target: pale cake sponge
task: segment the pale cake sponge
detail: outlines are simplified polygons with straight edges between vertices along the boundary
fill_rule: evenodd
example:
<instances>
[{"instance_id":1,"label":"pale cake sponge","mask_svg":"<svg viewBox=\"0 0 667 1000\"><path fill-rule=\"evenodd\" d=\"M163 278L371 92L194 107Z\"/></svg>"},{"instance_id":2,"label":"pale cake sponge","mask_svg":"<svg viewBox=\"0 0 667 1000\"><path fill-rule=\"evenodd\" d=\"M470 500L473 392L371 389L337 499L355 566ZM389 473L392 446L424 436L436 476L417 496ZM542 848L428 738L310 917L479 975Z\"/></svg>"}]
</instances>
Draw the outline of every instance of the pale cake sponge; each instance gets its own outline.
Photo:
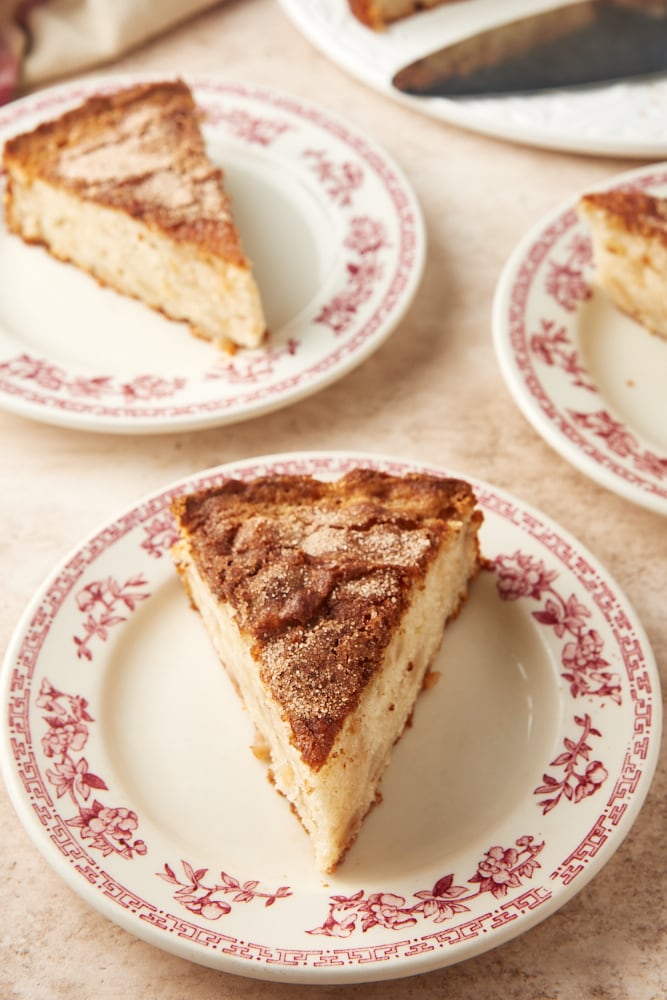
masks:
<instances>
[{"instance_id":1,"label":"pale cake sponge","mask_svg":"<svg viewBox=\"0 0 667 1000\"><path fill-rule=\"evenodd\" d=\"M605 290L615 305L650 331L667 338L667 199L652 196L639 190L614 189L585 195L580 200L578 208L581 216L589 225L592 239L596 283Z\"/></svg>"},{"instance_id":2,"label":"pale cake sponge","mask_svg":"<svg viewBox=\"0 0 667 1000\"><path fill-rule=\"evenodd\" d=\"M189 323L192 332L223 347L233 344L256 348L267 332L260 295L234 221L222 171L207 156L192 93L184 82L178 80L134 85L108 94L96 95L56 119L6 141L2 162L6 172L5 209L7 227L27 242L43 244L54 256L86 270L101 283L140 300L171 318Z\"/></svg>"},{"instance_id":3,"label":"pale cake sponge","mask_svg":"<svg viewBox=\"0 0 667 1000\"><path fill-rule=\"evenodd\" d=\"M433 8L453 0L349 0L349 7L354 16L364 24L377 30L381 30L392 22L408 17L421 11Z\"/></svg>"},{"instance_id":4,"label":"pale cake sponge","mask_svg":"<svg viewBox=\"0 0 667 1000\"><path fill-rule=\"evenodd\" d=\"M446 623L457 614L482 563L477 535L482 518L470 486L462 481L417 474L394 476L360 468L329 484L307 476L274 475L247 482L229 480L216 487L173 499L172 506L181 537L173 552L181 579L246 707L267 756L274 785L288 799L311 839L317 865L322 872L332 872L359 831L366 813L379 796L379 785L394 743L402 734L441 642Z\"/></svg>"}]
</instances>

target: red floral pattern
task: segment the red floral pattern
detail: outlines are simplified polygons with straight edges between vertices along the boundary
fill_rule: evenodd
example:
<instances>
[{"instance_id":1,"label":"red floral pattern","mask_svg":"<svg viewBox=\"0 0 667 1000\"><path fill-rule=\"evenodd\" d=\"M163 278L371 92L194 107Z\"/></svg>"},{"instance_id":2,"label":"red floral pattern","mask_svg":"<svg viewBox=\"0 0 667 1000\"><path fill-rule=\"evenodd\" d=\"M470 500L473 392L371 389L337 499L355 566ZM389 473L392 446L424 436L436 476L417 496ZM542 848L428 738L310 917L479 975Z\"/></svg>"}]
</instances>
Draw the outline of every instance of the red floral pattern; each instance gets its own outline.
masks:
<instances>
[{"instance_id":1,"label":"red floral pattern","mask_svg":"<svg viewBox=\"0 0 667 1000\"><path fill-rule=\"evenodd\" d=\"M506 599L546 601L556 587L560 570L579 582L612 657L623 664L623 708L605 707L603 728L588 707L568 723L569 689L559 693L566 716L559 730L563 750L547 763L539 762L543 788L522 805L540 820L539 830L508 847L504 835L484 853L466 855L467 881L451 871L416 891L402 877L393 885L337 896L314 890L323 923L306 910L313 887L282 887L280 892L223 873L209 877L205 868L177 874L169 864L159 874L174 890L174 907L164 906L165 888L157 895L153 885L165 856L156 863L138 856L146 847L138 837L139 821L131 809L115 805L86 748L93 718L86 699L61 693L42 680L42 665L62 651L60 636L53 636L63 617L69 622L81 584L107 556L117 566L116 545L134 544L142 555L146 526L167 514L173 488L158 494L108 526L61 568L44 590L30 620L11 653L6 709L9 744L22 801L32 810L32 829L47 840L62 869L76 872L110 915L119 913L131 929L148 926L171 947L187 939L190 958L198 953L222 969L259 968L288 979L297 971L358 972L400 963L403 971L417 972L440 963L438 952L453 957L492 946L512 924L516 934L563 902L561 886L570 894L602 865L630 827L651 776L659 729L659 686L650 652L623 600L572 541L518 502L478 482L475 490L490 522L523 539L548 560L509 557L502 575ZM250 479L269 471L334 476L358 465L360 456L322 455L287 455L236 463L198 477L192 488L216 484L223 475ZM552 627L562 624L561 646L574 639L571 630L581 618L575 599ZM541 817L547 799L558 797L590 805L560 819L558 808ZM130 876L93 858L93 850L134 858ZM149 547L142 557L148 579L155 585L164 575ZM52 723L35 717L33 691L39 683ZM369 459L376 467L401 474L413 467L405 462ZM283 899L290 892L293 898L253 924L253 912L263 917L267 898ZM605 784L604 802L595 816L598 789ZM155 524L156 552L166 537ZM548 635L549 657L560 650ZM71 812L62 809L75 798L78 806ZM64 672L78 669L71 656ZM621 762L616 757L620 745L626 748ZM518 829L533 829L529 818ZM302 945L307 933L313 947Z\"/></svg>"},{"instance_id":2,"label":"red floral pattern","mask_svg":"<svg viewBox=\"0 0 667 1000\"><path fill-rule=\"evenodd\" d=\"M140 375L127 382L118 382L110 376L102 375L86 377L79 375L72 376L56 365L25 353L0 364L0 371L14 379L26 382L51 393L61 393L76 399L99 400L106 398L121 398L123 402L128 403L168 398L176 394L186 386L185 378L166 379L155 375Z\"/></svg>"},{"instance_id":3,"label":"red floral pattern","mask_svg":"<svg viewBox=\"0 0 667 1000\"><path fill-rule=\"evenodd\" d=\"M530 349L543 364L559 368L569 375L573 385L593 392L598 391L588 376L587 371L580 361L578 353L570 340L565 327L557 325L554 320L542 318L540 322L541 328L540 332L532 335L530 339Z\"/></svg>"},{"instance_id":4,"label":"red floral pattern","mask_svg":"<svg viewBox=\"0 0 667 1000\"><path fill-rule=\"evenodd\" d=\"M128 859L146 854L147 848L143 840L133 838L138 826L137 814L131 809L105 806L96 798L87 806L92 791L109 791L103 779L91 771L86 757L76 757L84 748L88 740L90 724L94 721L89 713L86 699L61 692L44 679L35 703L48 713L42 717L48 727L42 738L42 748L46 756L54 762L46 771L46 778L54 788L58 799L68 794L77 809L76 815L64 821L68 826L79 829L81 838L105 856L115 854Z\"/></svg>"},{"instance_id":5,"label":"red floral pattern","mask_svg":"<svg viewBox=\"0 0 667 1000\"><path fill-rule=\"evenodd\" d=\"M260 352L239 351L232 360L210 356L200 368L195 357L192 372L177 371L178 378L163 378L146 373L134 378L111 369L88 376L23 352L0 360L0 392L12 407L26 403L38 418L108 430L155 427L172 421L179 427L230 421L288 402L301 391L309 394L363 356L389 331L394 317L414 291L414 279L422 264L421 222L410 192L388 161L348 126L298 99L256 87L210 79L193 81L193 92L212 133L226 133L233 145L258 148L277 147L288 171L290 164L301 174L306 171L321 190L317 193L337 231L348 235L327 300L315 295L286 333L291 339L285 344L275 338ZM55 89L0 110L0 127L9 133L20 129L27 115L50 115L90 94L89 85ZM355 218L365 219L381 236L382 250L372 250ZM110 79L108 90L118 86Z\"/></svg>"},{"instance_id":6,"label":"red floral pattern","mask_svg":"<svg viewBox=\"0 0 667 1000\"><path fill-rule=\"evenodd\" d=\"M389 246L385 227L381 221L365 216L355 216L351 218L348 232L343 245L355 255L346 265L346 287L323 307L315 318L315 322L328 326L337 337L343 334L354 320L361 306L369 300L377 283L382 279L384 272L380 259L382 251ZM335 163L321 150L306 150L303 155L311 164L317 177L330 199L343 208L348 208L352 205L353 197L363 184L364 174L359 165L351 162Z\"/></svg>"},{"instance_id":7,"label":"red floral pattern","mask_svg":"<svg viewBox=\"0 0 667 1000\"><path fill-rule=\"evenodd\" d=\"M333 162L323 150L305 150L303 156L311 165L318 179L332 201L342 207L347 207L351 206L353 195L363 184L364 174L358 164L348 161L338 164Z\"/></svg>"},{"instance_id":8,"label":"red floral pattern","mask_svg":"<svg viewBox=\"0 0 667 1000\"><path fill-rule=\"evenodd\" d=\"M543 784L535 789L534 794L547 794L547 798L539 801L544 815L557 806L563 796L570 801L577 803L594 794L608 778L608 771L600 760L590 760L591 748L589 741L591 737L601 737L601 732L593 726L590 715L586 714L582 717L575 716L575 723L583 729L578 741L566 737L563 742L565 750L549 763L551 767L563 768L565 774L560 780L548 773L543 774ZM583 770L577 770L577 766L584 766Z\"/></svg>"},{"instance_id":9,"label":"red floral pattern","mask_svg":"<svg viewBox=\"0 0 667 1000\"><path fill-rule=\"evenodd\" d=\"M556 571L547 570L543 562L517 550L512 556L498 555L494 563L497 574L497 586L500 596L506 600L529 598L543 602L541 609L531 613L537 621L552 628L559 639L569 637L562 650L561 661L564 671L561 676L569 682L572 697L595 697L621 703L621 686L619 676L608 670L609 663L602 655L603 642L597 631L586 627L586 620L591 617L592 612L573 595L565 599L552 586L558 575Z\"/></svg>"},{"instance_id":10,"label":"red floral pattern","mask_svg":"<svg viewBox=\"0 0 667 1000\"><path fill-rule=\"evenodd\" d=\"M343 334L354 320L359 309L373 294L374 287L384 274L380 258L382 249L387 245L385 228L380 222L364 217L356 217L352 219L349 233L344 242L345 247L353 251L357 257L347 263L347 280L345 289L324 306L314 320L328 326L336 336Z\"/></svg>"},{"instance_id":11,"label":"red floral pattern","mask_svg":"<svg viewBox=\"0 0 667 1000\"><path fill-rule=\"evenodd\" d=\"M530 880L540 865L536 858L544 847L544 842L536 843L532 836L522 836L511 849L495 845L488 850L467 882L476 886L476 890L455 883L453 873L440 877L431 889L419 890L412 895L419 901L410 905L405 897L391 892L374 892L367 895L362 889L350 896L336 895L330 897L329 912L323 925L308 931L309 934L345 938L358 929L364 932L376 927L394 931L402 931L417 924L419 920L431 919L435 923L442 923L462 913L471 911L468 904L484 893L490 893L496 898L505 897L509 890L521 887L523 880Z\"/></svg>"},{"instance_id":12,"label":"red floral pattern","mask_svg":"<svg viewBox=\"0 0 667 1000\"><path fill-rule=\"evenodd\" d=\"M667 478L667 458L663 458L641 446L636 438L623 423L615 419L604 409L593 412L586 412L569 409L568 414L577 426L591 432L600 440L604 442L610 452L624 459L630 459L637 470L647 475L660 479ZM539 361L548 366L559 368L568 376L575 387L594 393L599 392L588 376L586 368L581 364L578 353L571 341L565 327L557 325L553 319L541 318L541 330L530 337L529 348Z\"/></svg>"},{"instance_id":13,"label":"red floral pattern","mask_svg":"<svg viewBox=\"0 0 667 1000\"><path fill-rule=\"evenodd\" d=\"M274 119L253 115L239 108L224 108L217 105L206 107L204 111L205 122L216 125L224 123L231 134L248 143L264 146L269 146L285 133L294 127L284 120L278 121Z\"/></svg>"},{"instance_id":14,"label":"red floral pattern","mask_svg":"<svg viewBox=\"0 0 667 1000\"><path fill-rule=\"evenodd\" d=\"M205 375L208 380L223 379L230 384L243 384L247 385L260 384L272 376L276 374L283 360L296 354L300 346L300 342L291 337L285 344L279 347L271 346L256 350L247 350L231 356L217 358L214 368Z\"/></svg>"},{"instance_id":15,"label":"red floral pattern","mask_svg":"<svg viewBox=\"0 0 667 1000\"><path fill-rule=\"evenodd\" d=\"M154 558L161 558L170 551L173 545L178 541L179 535L171 515L168 511L157 515L143 525L144 537L141 542L141 548Z\"/></svg>"},{"instance_id":16,"label":"red floral pattern","mask_svg":"<svg viewBox=\"0 0 667 1000\"><path fill-rule=\"evenodd\" d=\"M569 312L574 312L582 302L591 298L592 292L585 273L592 259L592 249L589 239L583 233L575 233L566 249L565 261L548 260L545 288L548 294L563 308Z\"/></svg>"},{"instance_id":17,"label":"red floral pattern","mask_svg":"<svg viewBox=\"0 0 667 1000\"><path fill-rule=\"evenodd\" d=\"M568 411L576 425L590 431L600 440L604 442L610 452L624 459L631 459L635 468L643 473L660 480L667 478L667 457L662 457L642 447L636 438L623 423L613 418L605 409L592 412Z\"/></svg>"},{"instance_id":18,"label":"red floral pattern","mask_svg":"<svg viewBox=\"0 0 667 1000\"><path fill-rule=\"evenodd\" d=\"M604 408L590 413L577 409L559 409L539 373L538 365L559 369L568 377L574 388L594 394L598 392L568 332L571 323L561 323L562 311L573 314L592 297L590 278L592 247L587 233L576 228L580 225L576 212L568 211L558 218L531 247L517 273L511 293L510 313L508 318L511 347L521 373L524 386L539 408L567 439L600 465L634 486L639 486L653 496L664 497L664 488L659 484L667 479L667 458L643 446L631 432ZM538 299L543 290L555 306L549 314L540 315L535 327L528 328L527 317L539 282ZM647 175L636 186L650 189L652 184L664 183L664 176ZM609 456L616 456L621 462L614 462Z\"/></svg>"},{"instance_id":19,"label":"red floral pattern","mask_svg":"<svg viewBox=\"0 0 667 1000\"><path fill-rule=\"evenodd\" d=\"M156 873L159 877L170 884L179 886L173 898L191 912L210 920L216 920L230 913L234 903L249 903L257 899L263 899L265 907L272 906L277 900L292 896L292 890L287 886L282 886L272 893L265 892L259 889L259 880L248 880L242 883L234 877L223 871L220 872L220 881L204 882L208 869L202 868L196 870L186 861L181 862L187 881L181 881L170 866L165 863L163 871Z\"/></svg>"},{"instance_id":20,"label":"red floral pattern","mask_svg":"<svg viewBox=\"0 0 667 1000\"><path fill-rule=\"evenodd\" d=\"M108 638L109 629L127 620L127 615L118 611L134 611L138 603L147 599L151 594L141 588L148 587L147 581L139 575L126 580L122 585L112 577L97 581L93 581L85 586L77 593L76 602L80 611L87 613L84 623L84 636L74 636L78 657L92 660L91 640L96 637L104 643Z\"/></svg>"}]
</instances>

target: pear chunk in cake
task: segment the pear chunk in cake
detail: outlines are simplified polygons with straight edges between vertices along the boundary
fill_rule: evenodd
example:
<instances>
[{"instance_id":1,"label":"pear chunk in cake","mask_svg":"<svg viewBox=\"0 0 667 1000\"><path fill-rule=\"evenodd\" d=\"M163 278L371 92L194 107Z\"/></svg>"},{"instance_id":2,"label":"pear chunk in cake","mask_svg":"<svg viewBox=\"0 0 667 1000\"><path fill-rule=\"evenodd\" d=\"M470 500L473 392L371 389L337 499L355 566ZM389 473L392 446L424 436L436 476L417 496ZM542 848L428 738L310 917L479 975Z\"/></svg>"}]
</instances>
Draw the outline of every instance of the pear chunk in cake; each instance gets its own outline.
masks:
<instances>
[{"instance_id":1,"label":"pear chunk in cake","mask_svg":"<svg viewBox=\"0 0 667 1000\"><path fill-rule=\"evenodd\" d=\"M613 189L584 195L579 201L578 212L589 226L592 238L596 282L609 296L614 305L653 333L667 338L667 200L635 189Z\"/></svg>"},{"instance_id":2,"label":"pear chunk in cake","mask_svg":"<svg viewBox=\"0 0 667 1000\"><path fill-rule=\"evenodd\" d=\"M43 244L53 256L78 266L106 286L138 299L172 319L188 323L193 333L222 347L233 345L257 347L267 331L260 296L234 220L222 172L207 156L193 96L185 83L176 80L141 84L90 97L83 104L4 143L3 164L6 173L5 216L8 228L29 243Z\"/></svg>"},{"instance_id":3,"label":"pear chunk in cake","mask_svg":"<svg viewBox=\"0 0 667 1000\"><path fill-rule=\"evenodd\" d=\"M269 760L271 780L292 806L311 839L317 865L322 872L332 872L359 831L366 813L379 796L379 785L393 745L404 730L442 640L445 626L458 612L482 563L477 532L483 519L470 486L463 481L416 473L398 477L369 469L355 469L332 483L306 476L269 475L250 481L228 480L217 486L174 498L171 505L181 537L172 550L179 575L245 705Z\"/></svg>"}]
</instances>

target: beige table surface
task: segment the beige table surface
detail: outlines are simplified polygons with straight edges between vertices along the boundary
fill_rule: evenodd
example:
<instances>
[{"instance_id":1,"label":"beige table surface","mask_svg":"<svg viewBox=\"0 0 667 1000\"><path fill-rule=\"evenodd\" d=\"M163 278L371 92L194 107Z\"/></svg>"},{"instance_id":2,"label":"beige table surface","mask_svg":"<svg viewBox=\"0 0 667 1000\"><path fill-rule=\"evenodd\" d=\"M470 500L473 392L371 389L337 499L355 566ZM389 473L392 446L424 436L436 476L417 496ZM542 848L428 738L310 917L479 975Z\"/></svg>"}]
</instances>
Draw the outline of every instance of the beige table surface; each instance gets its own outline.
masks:
<instances>
[{"instance_id":1,"label":"beige table surface","mask_svg":"<svg viewBox=\"0 0 667 1000\"><path fill-rule=\"evenodd\" d=\"M499 270L520 236L547 212L573 194L634 164L617 160L588 158L506 144L420 117L365 88L332 65L303 38L272 0L231 0L108 67L112 70L204 71L290 90L350 119L386 147L412 181L427 219L429 254L422 288L401 326L370 360L326 391L274 414L220 430L131 438L59 429L0 413L0 500L3 526L0 639L3 649L21 611L48 571L85 534L137 498L181 476L222 462L265 453L306 449L362 449L438 463L496 484L542 510L579 538L612 573L640 614L664 676L667 666L667 522L589 481L548 447L521 416L499 373L490 339L490 306ZM289 986L232 977L160 952L115 926L84 903L41 859L0 787L0 999L9 1000L144 998L207 1000L240 997L274 998L329 995L388 998L597 998L603 1000L656 1000L667 996L667 768L662 760L645 806L626 841L588 887L548 920L501 948L435 973L391 982L339 987Z\"/></svg>"}]
</instances>

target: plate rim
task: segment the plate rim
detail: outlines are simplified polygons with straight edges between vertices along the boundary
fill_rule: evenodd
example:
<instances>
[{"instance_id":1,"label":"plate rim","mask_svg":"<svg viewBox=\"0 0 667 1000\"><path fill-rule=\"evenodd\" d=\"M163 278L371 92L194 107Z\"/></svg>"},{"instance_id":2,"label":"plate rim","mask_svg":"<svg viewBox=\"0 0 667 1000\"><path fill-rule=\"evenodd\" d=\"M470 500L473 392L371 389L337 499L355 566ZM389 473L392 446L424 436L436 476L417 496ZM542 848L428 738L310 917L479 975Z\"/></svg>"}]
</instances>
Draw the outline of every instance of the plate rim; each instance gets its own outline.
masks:
<instances>
[{"instance_id":1,"label":"plate rim","mask_svg":"<svg viewBox=\"0 0 667 1000\"><path fill-rule=\"evenodd\" d=\"M410 236L410 267L401 266L401 286L395 292L391 309L386 309L386 295L363 325L376 324L361 343L348 350L341 351L342 343L332 343L326 354L313 358L309 364L310 378L300 378L298 385L278 385L267 398L229 406L223 396L219 401L205 400L190 413L129 416L123 413L96 412L95 399L82 414L76 407L60 409L49 396L41 400L29 399L7 387L0 386L0 408L24 418L53 425L91 432L129 434L158 434L205 429L239 423L288 407L322 391L357 368L378 350L398 328L415 300L425 272L427 249L427 234L423 211L413 184L394 156L353 121L299 94L266 84L233 80L216 73L138 71L104 74L56 83L36 93L21 97L0 109L0 143L21 130L21 122L30 119L46 120L56 114L59 100L68 107L100 90L108 90L143 82L181 78L195 91L206 90L205 98L238 92L246 99L267 102L303 115L309 127L343 132L348 146L353 139L355 154L366 162L380 161L399 191L403 208L394 215L402 232L405 225L403 218L408 216L410 224L404 235ZM393 282L397 281L400 263L397 250L392 264ZM282 382L291 383L295 373L286 372ZM333 355L339 355L334 363L323 366ZM192 404L186 401L177 409L189 409Z\"/></svg>"},{"instance_id":2,"label":"plate rim","mask_svg":"<svg viewBox=\"0 0 667 1000\"><path fill-rule=\"evenodd\" d=\"M393 88L389 79L378 79L374 73L359 64L353 53L343 50L313 23L308 14L309 0L278 0L284 12L309 41L337 66L376 91L389 97L401 105L418 111L428 117L492 138L542 149L618 158L635 158L662 157L667 155L667 142L656 140L615 141L610 138L603 140L588 139L561 133L538 135L520 125L497 124L491 115L479 120L467 110L465 102L442 97L425 99L404 94ZM344 0L333 0L341 5L341 17L345 16ZM397 30L393 24L388 30Z\"/></svg>"},{"instance_id":3,"label":"plate rim","mask_svg":"<svg viewBox=\"0 0 667 1000\"><path fill-rule=\"evenodd\" d=\"M547 515L501 487L436 464L374 451L315 450L271 453L226 462L179 477L157 490L152 490L102 522L69 550L35 590L10 637L0 670L0 700L8 706L12 667L28 626L60 572L110 528L156 500L194 488L212 478L232 475L255 466L265 469L286 462L314 463L311 474L318 475L317 462L333 463L336 474L342 474L343 466L367 464L405 472L415 470L468 479L476 490L482 490L500 502L515 506L522 515L534 519L545 529L557 532L613 591L628 617L634 634L640 642L647 673L651 681L651 710L650 737L638 791L634 793L620 822L592 860L569 884L561 882L550 900L522 915L522 919L494 928L493 940L480 946L479 939L462 943L452 959L442 946L430 955L398 956L393 963L372 962L372 968L364 968L363 962L345 967L306 965L296 968L249 962L247 957L205 951L195 942L165 934L158 928L103 899L98 886L91 885L66 862L44 833L22 788L10 744L10 725L3 727L0 749L0 771L13 807L29 840L59 877L102 916L159 949L199 964L247 978L298 984L348 984L397 979L433 971L479 955L525 933L549 917L583 889L611 859L633 827L651 788L659 757L662 722L660 680L655 657L642 622L626 594L602 563L570 532ZM365 950L360 944L354 951Z\"/></svg>"},{"instance_id":4,"label":"plate rim","mask_svg":"<svg viewBox=\"0 0 667 1000\"><path fill-rule=\"evenodd\" d=\"M575 192L532 224L515 245L505 262L496 283L491 307L492 334L495 356L504 380L514 402L529 423L548 445L573 467L607 490L639 506L658 514L667 515L667 499L653 493L641 485L632 483L592 459L567 437L542 410L532 394L526 388L524 378L518 368L510 340L507 320L511 299L521 265L525 262L531 250L544 234L573 211L582 192ZM601 191L608 190L640 180L653 173L662 171L667 184L667 161L649 164L624 171L587 186L585 191ZM656 448L636 429L627 427L635 438L651 450Z\"/></svg>"}]
</instances>

